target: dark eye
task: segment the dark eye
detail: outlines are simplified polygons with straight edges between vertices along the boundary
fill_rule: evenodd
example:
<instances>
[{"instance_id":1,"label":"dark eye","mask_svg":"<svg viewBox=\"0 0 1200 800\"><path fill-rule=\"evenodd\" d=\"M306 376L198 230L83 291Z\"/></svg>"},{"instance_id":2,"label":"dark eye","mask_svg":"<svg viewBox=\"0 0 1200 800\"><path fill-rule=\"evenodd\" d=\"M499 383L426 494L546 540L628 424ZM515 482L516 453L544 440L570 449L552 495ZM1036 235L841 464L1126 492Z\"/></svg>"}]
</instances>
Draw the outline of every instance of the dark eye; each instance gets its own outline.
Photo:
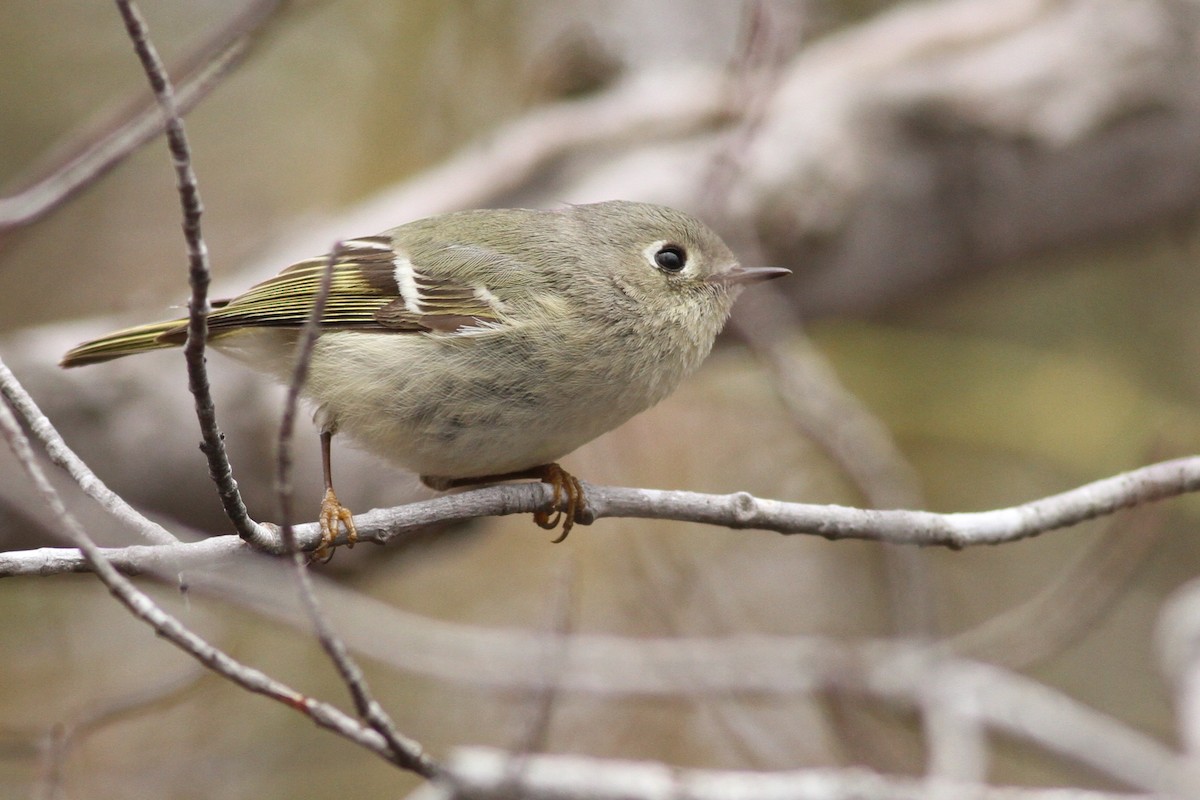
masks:
<instances>
[{"instance_id":1,"label":"dark eye","mask_svg":"<svg viewBox=\"0 0 1200 800\"><path fill-rule=\"evenodd\" d=\"M687 255L685 250L680 246L672 244L668 244L660 248L654 255L654 260L658 267L667 272L679 272L686 266L687 260Z\"/></svg>"}]
</instances>

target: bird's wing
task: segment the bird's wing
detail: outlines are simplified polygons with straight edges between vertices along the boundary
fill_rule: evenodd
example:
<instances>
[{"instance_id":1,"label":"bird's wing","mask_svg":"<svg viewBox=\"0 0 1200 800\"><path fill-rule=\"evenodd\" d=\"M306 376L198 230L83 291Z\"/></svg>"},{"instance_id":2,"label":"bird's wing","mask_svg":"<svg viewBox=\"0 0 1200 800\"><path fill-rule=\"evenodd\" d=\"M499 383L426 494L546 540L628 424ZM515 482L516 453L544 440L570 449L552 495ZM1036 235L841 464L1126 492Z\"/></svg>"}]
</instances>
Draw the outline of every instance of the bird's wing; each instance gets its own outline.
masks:
<instances>
[{"instance_id":1,"label":"bird's wing","mask_svg":"<svg viewBox=\"0 0 1200 800\"><path fill-rule=\"evenodd\" d=\"M324 329L350 329L395 332L471 332L503 325L505 320L501 301L484 285L472 285L469 275L489 274L489 270L479 268L481 261L493 260L500 269L520 268L508 257L485 248L449 246L425 247L419 261L394 248L391 235L384 235L344 241L333 269L332 284L320 323ZM208 319L213 334L248 327L298 327L304 325L311 314L330 260L326 256L299 262L234 298L215 307Z\"/></svg>"}]
</instances>

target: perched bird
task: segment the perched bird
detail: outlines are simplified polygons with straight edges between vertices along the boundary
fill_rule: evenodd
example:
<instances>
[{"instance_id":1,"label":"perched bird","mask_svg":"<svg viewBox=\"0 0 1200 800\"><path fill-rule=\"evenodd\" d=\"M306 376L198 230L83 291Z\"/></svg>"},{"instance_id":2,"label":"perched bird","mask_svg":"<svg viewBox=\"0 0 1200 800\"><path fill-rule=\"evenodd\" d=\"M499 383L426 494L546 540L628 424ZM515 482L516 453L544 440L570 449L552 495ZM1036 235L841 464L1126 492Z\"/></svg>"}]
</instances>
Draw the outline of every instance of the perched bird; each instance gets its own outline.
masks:
<instances>
[{"instance_id":1,"label":"perched bird","mask_svg":"<svg viewBox=\"0 0 1200 800\"><path fill-rule=\"evenodd\" d=\"M540 479L555 486L553 509L535 514L538 524L553 530L562 518L564 539L585 502L579 481L556 464L558 459L665 398L708 354L744 285L789 274L785 268L743 268L717 234L693 217L665 206L613 201L551 210L506 209L453 212L405 224L377 235L348 240L335 249L332 282L302 393L317 407L326 490L320 513L323 547L332 542L341 523L353 543L356 534L350 513L336 498L329 464L331 436L344 431L362 447L417 473L425 484L436 489L525 478ZM299 335L317 300L329 255L298 262L233 299L214 303L208 318L210 347L286 383L293 373ZM185 343L187 319L175 319L117 331L66 352L60 365L74 367Z\"/></svg>"}]
</instances>

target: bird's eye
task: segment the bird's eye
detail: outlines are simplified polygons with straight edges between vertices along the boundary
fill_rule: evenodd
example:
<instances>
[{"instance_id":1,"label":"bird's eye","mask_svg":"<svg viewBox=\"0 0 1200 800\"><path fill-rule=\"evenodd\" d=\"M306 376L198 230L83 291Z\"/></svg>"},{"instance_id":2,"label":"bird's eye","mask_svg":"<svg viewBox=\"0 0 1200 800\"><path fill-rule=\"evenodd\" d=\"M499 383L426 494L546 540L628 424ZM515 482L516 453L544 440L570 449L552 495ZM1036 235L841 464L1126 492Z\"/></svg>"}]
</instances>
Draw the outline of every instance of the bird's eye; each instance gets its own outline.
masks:
<instances>
[{"instance_id":1,"label":"bird's eye","mask_svg":"<svg viewBox=\"0 0 1200 800\"><path fill-rule=\"evenodd\" d=\"M667 272L679 272L686 266L687 260L687 254L683 247L672 244L668 244L661 247L654 255L654 262L661 269Z\"/></svg>"}]
</instances>

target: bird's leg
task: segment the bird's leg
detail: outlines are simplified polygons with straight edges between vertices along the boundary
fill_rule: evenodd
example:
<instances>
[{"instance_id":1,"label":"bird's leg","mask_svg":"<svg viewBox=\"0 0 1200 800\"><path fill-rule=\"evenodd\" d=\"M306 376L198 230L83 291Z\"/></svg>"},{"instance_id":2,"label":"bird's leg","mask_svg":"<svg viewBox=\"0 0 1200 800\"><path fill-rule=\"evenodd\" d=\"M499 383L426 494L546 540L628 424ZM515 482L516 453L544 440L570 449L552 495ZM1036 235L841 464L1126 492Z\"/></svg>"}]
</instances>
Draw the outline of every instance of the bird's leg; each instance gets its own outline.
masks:
<instances>
[{"instance_id":1,"label":"bird's leg","mask_svg":"<svg viewBox=\"0 0 1200 800\"><path fill-rule=\"evenodd\" d=\"M321 543L313 553L313 559L326 562L333 555L333 543L336 538L339 524L345 527L347 534L347 546L352 547L357 540L357 533L351 512L339 502L333 488L331 473L331 452L332 430L322 430L320 434L322 464L325 487L325 493L320 507L319 522L321 534Z\"/></svg>"},{"instance_id":2,"label":"bird's leg","mask_svg":"<svg viewBox=\"0 0 1200 800\"><path fill-rule=\"evenodd\" d=\"M534 522L545 530L554 530L562 523L562 532L552 543L560 543L566 539L576 521L582 521L587 507L586 495L580 481L556 463L550 463L523 470L500 474L466 478L443 478L431 476L421 476L422 481L432 488L440 490L524 479L535 479L553 486L553 495L549 509L534 511Z\"/></svg>"}]
</instances>

